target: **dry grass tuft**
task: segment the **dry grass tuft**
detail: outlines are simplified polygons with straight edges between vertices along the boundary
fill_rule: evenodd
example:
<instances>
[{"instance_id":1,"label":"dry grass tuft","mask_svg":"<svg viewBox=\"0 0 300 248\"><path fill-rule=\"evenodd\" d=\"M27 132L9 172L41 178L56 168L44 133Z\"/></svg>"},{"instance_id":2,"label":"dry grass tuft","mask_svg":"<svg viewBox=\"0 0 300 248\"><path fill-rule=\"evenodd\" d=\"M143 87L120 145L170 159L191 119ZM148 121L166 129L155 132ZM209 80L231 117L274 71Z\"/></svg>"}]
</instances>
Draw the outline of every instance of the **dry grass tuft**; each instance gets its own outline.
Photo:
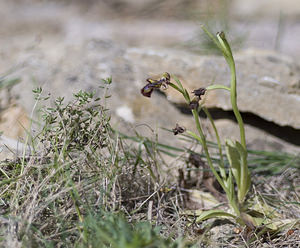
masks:
<instances>
[{"instance_id":1,"label":"dry grass tuft","mask_svg":"<svg viewBox=\"0 0 300 248\"><path fill-rule=\"evenodd\" d=\"M180 163L187 162L182 170L184 180L176 178L166 181L162 175L162 163L160 148L171 153L181 153L181 151L145 139L137 149L131 145L110 127L107 111L91 93L79 92L70 103L65 104L62 98L57 99L53 108L42 108L44 123L37 135L29 137L29 142L33 150L31 155L0 162L0 247L235 247L239 246L258 247L291 247L299 242L299 227L292 227L288 230L273 237L264 236L250 244L246 242L242 232L238 232L234 223L221 221L194 223L195 217L183 214L184 210L189 207L187 200L187 192L192 189L198 189L209 191L199 179L199 173L190 171L191 167L189 162L190 150L180 155ZM299 218L299 168L290 169L285 168L280 175L261 176L260 172L253 170L255 185L252 194L261 197L286 218ZM41 100L42 91L37 89L38 99Z\"/></svg>"}]
</instances>

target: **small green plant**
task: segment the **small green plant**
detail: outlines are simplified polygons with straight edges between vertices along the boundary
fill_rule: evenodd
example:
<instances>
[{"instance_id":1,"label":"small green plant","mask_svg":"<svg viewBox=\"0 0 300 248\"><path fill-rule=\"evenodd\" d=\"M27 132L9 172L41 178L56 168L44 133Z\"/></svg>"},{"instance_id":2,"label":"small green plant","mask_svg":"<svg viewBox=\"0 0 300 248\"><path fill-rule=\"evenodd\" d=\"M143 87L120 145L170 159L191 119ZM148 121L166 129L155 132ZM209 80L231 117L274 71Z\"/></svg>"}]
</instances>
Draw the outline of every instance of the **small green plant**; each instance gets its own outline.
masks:
<instances>
[{"instance_id":1,"label":"small green plant","mask_svg":"<svg viewBox=\"0 0 300 248\"><path fill-rule=\"evenodd\" d=\"M211 85L205 88L194 89L192 97L187 91L176 76L172 76L176 83L171 83L171 77L169 73L164 73L161 78L156 80L152 79L147 79L148 84L142 88L141 93L147 97L151 97L152 92L156 89L172 87L181 93L192 112L198 133L187 130L187 134L195 139L202 145L206 160L213 174L225 193L230 207L229 211L218 209L214 209L201 212L197 218L197 222L203 221L212 218L230 218L234 220L240 225L245 227L251 231L257 231L259 227L263 227L263 231L278 228L272 221L273 216L270 209L261 202L260 209L251 202L247 195L251 186L251 177L248 167L245 129L243 121L237 105L237 86L235 62L233 56L230 46L223 32L220 32L215 36L204 27L202 27L204 31L211 39L222 53L230 69L231 75L230 87L222 85ZM221 142L218 131L210 114L203 101L201 101L201 97L210 91L222 89L230 93L231 105L240 130L240 141L235 141L228 139L225 140L225 148L229 169L226 168L224 161ZM219 155L218 166L216 169L209 150L209 146L201 126L199 115L200 110L203 110L209 119L214 130L217 142ZM173 130L174 134L183 133L185 129L177 125Z\"/></svg>"},{"instance_id":2,"label":"small green plant","mask_svg":"<svg viewBox=\"0 0 300 248\"><path fill-rule=\"evenodd\" d=\"M180 238L174 241L170 238L165 238L160 235L160 227L153 227L150 223L145 221L129 223L122 214L112 213L101 211L98 213L89 213L82 224L82 228L85 233L85 241L81 241L74 247L103 247L122 248L159 247L163 248L180 247L184 247L184 243Z\"/></svg>"},{"instance_id":3,"label":"small green plant","mask_svg":"<svg viewBox=\"0 0 300 248\"><path fill-rule=\"evenodd\" d=\"M100 99L95 97L95 92L88 92L80 91L74 95L74 101L64 104L64 97L58 97L54 103L54 107L43 107L41 110L44 123L42 130L39 134L38 138L44 141L44 152L47 157L50 154L55 154L64 158L73 156L77 153L83 153L89 156L94 153L96 149L102 148L107 146L108 138L106 134L111 130L109 122L109 118L103 106L99 103ZM37 100L48 100L49 97L41 97L42 91L41 87L34 90Z\"/></svg>"},{"instance_id":4,"label":"small green plant","mask_svg":"<svg viewBox=\"0 0 300 248\"><path fill-rule=\"evenodd\" d=\"M169 226L171 221L177 222L176 217L155 218L157 211L163 212L173 206L169 198L165 200L163 194L160 190L162 186L156 179L154 166L158 158L154 155L145 157L142 150L137 150L124 144L117 131L112 131L109 115L105 106L108 85L111 84L111 78L106 78L101 86L104 97L98 98L95 93L80 91L68 102L59 97L52 101L49 94L45 94L40 87L33 90L35 98L41 107L39 111L43 120L39 129L32 133L28 131L28 141L31 145L33 152L29 155L24 154L13 160L0 161L0 247L122 247L190 247L181 237L181 231ZM152 151L153 145L149 150L148 155ZM153 208L148 206L150 200Z\"/></svg>"}]
</instances>

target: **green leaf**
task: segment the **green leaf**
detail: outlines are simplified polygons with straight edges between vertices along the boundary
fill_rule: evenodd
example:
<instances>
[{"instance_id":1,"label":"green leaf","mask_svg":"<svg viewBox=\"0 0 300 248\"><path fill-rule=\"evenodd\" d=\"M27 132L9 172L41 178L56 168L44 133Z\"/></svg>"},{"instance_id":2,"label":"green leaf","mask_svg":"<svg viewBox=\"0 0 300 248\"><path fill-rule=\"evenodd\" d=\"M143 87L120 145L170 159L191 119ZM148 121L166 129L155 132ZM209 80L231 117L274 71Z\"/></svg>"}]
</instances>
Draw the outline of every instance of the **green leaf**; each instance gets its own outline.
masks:
<instances>
[{"instance_id":1,"label":"green leaf","mask_svg":"<svg viewBox=\"0 0 300 248\"><path fill-rule=\"evenodd\" d=\"M218 89L222 89L226 90L230 92L231 89L228 87L223 85L219 85L213 84L215 85L211 85L207 87L206 88L207 91Z\"/></svg>"},{"instance_id":2,"label":"green leaf","mask_svg":"<svg viewBox=\"0 0 300 248\"><path fill-rule=\"evenodd\" d=\"M233 142L232 140L226 140L226 145L225 143L226 150L226 154L231 167L231 170L238 188L238 197L239 203L243 203L246 195L250 188L251 179L249 169L248 171L247 156L247 152L245 148L237 141Z\"/></svg>"},{"instance_id":3,"label":"green leaf","mask_svg":"<svg viewBox=\"0 0 300 248\"><path fill-rule=\"evenodd\" d=\"M181 90L181 92L184 92L184 89L179 79L174 75L172 75L172 77L176 82Z\"/></svg>"},{"instance_id":4,"label":"green leaf","mask_svg":"<svg viewBox=\"0 0 300 248\"><path fill-rule=\"evenodd\" d=\"M202 30L204 31L215 44L223 53L223 48L219 43L219 42L215 36L203 25L201 25Z\"/></svg>"},{"instance_id":5,"label":"green leaf","mask_svg":"<svg viewBox=\"0 0 300 248\"><path fill-rule=\"evenodd\" d=\"M185 88L184 90L184 94L183 94L186 101L189 103L191 102L189 94Z\"/></svg>"},{"instance_id":6,"label":"green leaf","mask_svg":"<svg viewBox=\"0 0 300 248\"><path fill-rule=\"evenodd\" d=\"M229 171L227 180L225 181L225 185L227 189L227 194L228 200L230 205L233 206L235 199L234 182L233 183L232 173L233 172Z\"/></svg>"},{"instance_id":7,"label":"green leaf","mask_svg":"<svg viewBox=\"0 0 300 248\"><path fill-rule=\"evenodd\" d=\"M183 89L181 89L176 85L172 83L169 83L169 85L178 91L182 94L183 94L185 93L181 90Z\"/></svg>"},{"instance_id":8,"label":"green leaf","mask_svg":"<svg viewBox=\"0 0 300 248\"><path fill-rule=\"evenodd\" d=\"M235 218L237 217L233 215L222 210L207 210L209 211L204 211L197 217L196 222L200 222L208 219L215 218L223 217L226 218Z\"/></svg>"},{"instance_id":9,"label":"green leaf","mask_svg":"<svg viewBox=\"0 0 300 248\"><path fill-rule=\"evenodd\" d=\"M200 138L202 137L200 137L196 134L193 132L188 130L187 132L186 130L186 133L193 137L195 139L199 141L201 145L203 144L203 140Z\"/></svg>"}]
</instances>

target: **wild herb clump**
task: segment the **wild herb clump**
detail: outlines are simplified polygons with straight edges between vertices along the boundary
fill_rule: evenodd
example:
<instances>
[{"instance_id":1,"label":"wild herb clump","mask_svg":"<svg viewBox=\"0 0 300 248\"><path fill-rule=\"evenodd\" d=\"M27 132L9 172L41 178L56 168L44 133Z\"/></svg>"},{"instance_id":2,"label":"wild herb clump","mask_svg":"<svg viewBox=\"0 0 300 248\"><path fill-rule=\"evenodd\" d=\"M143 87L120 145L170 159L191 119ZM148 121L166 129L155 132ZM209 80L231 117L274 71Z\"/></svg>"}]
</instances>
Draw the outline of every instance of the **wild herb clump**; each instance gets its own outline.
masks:
<instances>
[{"instance_id":1,"label":"wild herb clump","mask_svg":"<svg viewBox=\"0 0 300 248\"><path fill-rule=\"evenodd\" d=\"M49 107L41 109L43 119L45 123L39 137L42 142L45 155L54 154L65 157L69 156L73 157L79 154L83 154L91 156L97 149L101 149L108 146L109 138L109 132L112 131L110 126L109 119L110 119L106 109L98 102L102 99L95 97L95 92L88 92L80 91L74 95L74 100L66 104L64 102L64 98L60 97L57 98L54 103L54 107ZM35 90L36 95L41 93L40 89Z\"/></svg>"},{"instance_id":2,"label":"wild herb clump","mask_svg":"<svg viewBox=\"0 0 300 248\"><path fill-rule=\"evenodd\" d=\"M0 161L0 247L114 247L118 248L129 247L179 247L182 241L174 242L171 237L160 236L161 228L153 228L149 222L156 213L166 208L169 203L159 208L155 206L163 203L160 191L161 185L155 180L154 157L142 158L144 154L132 148L128 148L119 137L118 133L112 130L109 115L105 105L106 94L100 99L93 93L78 91L71 102L66 102L60 97L54 100L53 107L42 106L40 110L43 122L39 131L35 128L35 135L29 134L27 141L31 148L31 154L26 154L13 160ZM49 95L43 96L42 88L34 90L37 102L42 103L51 99ZM156 220L157 227L163 223L162 218ZM153 207L147 207L150 199ZM111 81L106 81L106 87Z\"/></svg>"}]
</instances>

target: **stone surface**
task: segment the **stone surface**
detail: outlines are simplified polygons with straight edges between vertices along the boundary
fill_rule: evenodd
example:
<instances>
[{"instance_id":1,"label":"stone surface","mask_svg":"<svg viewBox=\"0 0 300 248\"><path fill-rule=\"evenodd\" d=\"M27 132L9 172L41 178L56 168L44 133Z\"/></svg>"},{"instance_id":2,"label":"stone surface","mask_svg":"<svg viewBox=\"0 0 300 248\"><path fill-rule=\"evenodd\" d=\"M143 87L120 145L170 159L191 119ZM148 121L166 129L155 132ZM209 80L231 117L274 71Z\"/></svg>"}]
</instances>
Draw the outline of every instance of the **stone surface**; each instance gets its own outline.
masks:
<instances>
[{"instance_id":1,"label":"stone surface","mask_svg":"<svg viewBox=\"0 0 300 248\"><path fill-rule=\"evenodd\" d=\"M299 147L295 146L291 146L288 142L284 141L277 137L272 136L265 131L247 124L246 123L245 128L246 137L248 148L255 150L268 150L284 152L287 151L295 153L299 153ZM215 122L216 127L219 131L219 133L221 140L225 140L227 138L239 140L239 130L236 123L230 120L224 119L220 119Z\"/></svg>"},{"instance_id":2,"label":"stone surface","mask_svg":"<svg viewBox=\"0 0 300 248\"><path fill-rule=\"evenodd\" d=\"M17 105L14 105L10 106L0 113L0 131L3 131L4 135L11 138L16 139L23 137L26 132L26 130L29 126L30 122L26 112L23 107Z\"/></svg>"},{"instance_id":3,"label":"stone surface","mask_svg":"<svg viewBox=\"0 0 300 248\"><path fill-rule=\"evenodd\" d=\"M237 80L238 104L241 112L249 112L259 116L264 119L283 126L291 126L297 129L300 129L300 90L299 86L300 78L300 68L299 64L289 58L273 52L254 50L249 50L235 55L237 75ZM192 54L169 50L154 50L134 49L127 50L126 57L134 61L139 61L139 66L142 71L155 73L167 71L174 74L183 81L184 86L191 92L191 91L200 87L206 87L214 83L230 86L230 73L227 65L225 61L222 57L212 56L196 56ZM222 90L207 92L205 103L207 107L216 107L225 110L231 110L230 97L228 97L228 93ZM184 100L175 90L167 90L166 93L170 101L180 104L185 104Z\"/></svg>"},{"instance_id":4,"label":"stone surface","mask_svg":"<svg viewBox=\"0 0 300 248\"><path fill-rule=\"evenodd\" d=\"M118 12L113 13L108 10L102 9L107 15L99 15L101 8L91 8L88 4L84 7L77 3L73 5L69 2L51 1L0 1L0 13L3 18L0 28L0 66L2 74L9 71L12 77L20 77L22 82L13 88L11 92L18 104L30 114L36 104L31 90L41 85L46 93L51 92L53 96L65 96L67 102L72 98L72 94L80 90L97 90L100 97L105 93L99 87L102 78L112 76L113 80L110 91L111 97L106 103L112 114L112 118L115 126L132 134L134 129L155 139L155 133L158 129L159 137L166 143L175 144L177 137L159 129L161 127L171 129L178 123L193 131L194 126L190 115L183 114L173 103L181 101L170 90L166 91L168 98L164 95L156 93L149 99L141 96L140 89L144 86L146 78L166 71L176 74L190 90L201 85L208 86L211 82L229 84L229 72L223 58L212 56L201 56L184 51L181 46L194 37L200 27L191 20L173 19L179 13L173 12L165 16L154 11L159 18L153 18L149 13L143 16L140 12L135 16L117 16ZM241 110L251 112L281 125L289 125L299 129L299 66L291 59L276 53L263 51L256 49L236 54L238 77L239 103ZM253 135L248 135L248 142L254 146L266 139L270 139L265 148L274 149L283 143L282 150L291 151L296 148L254 127L249 133L253 131ZM299 26L296 21L293 26L288 24L285 42L282 51L287 51L296 58L300 53L299 42L290 35L297 32ZM268 21L258 35L250 37L258 47L270 47L277 26L272 24L272 35L265 37L265 30L271 30ZM207 98L207 105L230 110L228 98L224 98L225 92L211 92ZM225 125L225 120L218 120L217 124L225 131L224 136L238 138L237 126L229 120ZM259 28L261 24L247 22L247 29L251 33L252 27ZM211 137L208 123L204 120L204 126L209 139ZM35 108L36 111L43 103L38 103ZM130 5L133 1L128 0L126 4ZM173 49L167 49L162 47L173 47ZM140 4L137 8L143 9Z\"/></svg>"},{"instance_id":5,"label":"stone surface","mask_svg":"<svg viewBox=\"0 0 300 248\"><path fill-rule=\"evenodd\" d=\"M300 16L300 5L298 0L284 0L286 1L276 0L269 1L253 0L250 1L246 0L234 0L232 5L233 11L236 16L252 18L254 17L256 18L260 17L261 18L266 18L277 17L281 14L291 17L296 18Z\"/></svg>"},{"instance_id":6,"label":"stone surface","mask_svg":"<svg viewBox=\"0 0 300 248\"><path fill-rule=\"evenodd\" d=\"M72 94L81 89L86 90L97 90L99 96L103 96L104 91L98 88L102 79L111 75L113 80L109 93L112 97L107 100L106 106L111 110L114 126L124 132L133 134L135 129L141 134L155 138L156 132L164 143L174 144L178 138L159 128L163 127L171 130L178 123L188 129L195 131L194 124L190 115L183 114L172 102L180 102L181 98L173 94L174 90L170 89L165 92L168 96L155 92L150 99L140 95L140 90L145 84L145 78L164 71L173 72L182 79L185 86L191 91L194 87L207 86L207 82L221 82L228 83L229 75L224 59L213 56L196 56L186 52L166 49L151 49L129 48L123 47L110 41L93 39L74 46L60 44L57 48L60 56L52 56L53 51L38 49L34 52L22 53L25 60L21 71L15 73L23 78L22 82L13 88L12 92L18 100L19 104L26 107L27 112L31 112L35 103L31 90L36 86L34 81L43 82L44 93L51 92L53 96L65 96L67 102L72 98ZM237 67L243 80L239 85L239 94L245 96L238 100L242 110L252 112L259 115L263 112L253 112L263 110L276 121L282 121L278 117L288 111L290 117L298 107L297 103L288 103L289 98L284 99L288 108L284 112L280 109L286 106L275 97L282 99L279 94L299 94L298 84L293 84L291 79L297 78L297 73L290 75L295 66L289 59L279 58L268 53L258 53L248 52L237 56ZM294 147L255 128L247 127L248 141L252 148L277 149L294 151ZM229 99L225 92L221 91L207 95L206 103L210 107L214 106L226 109L230 109ZM216 124L221 127L222 137L239 139L239 132L234 122L218 120ZM267 81L255 81L268 76L270 71L274 73L273 77L281 83L284 78L290 80L284 81L288 86L288 90L282 88L267 77ZM250 84L258 85L256 91L260 92L260 96L252 96L255 100L251 98L251 94L246 87L254 87ZM204 121L204 128L210 140L214 137L207 121ZM288 125L295 125L299 119L297 114L292 121L288 120ZM264 104L270 108L260 108L259 99L263 99ZM272 97L277 107L275 112L272 103ZM252 71L248 76L249 67ZM248 105L253 106L249 111ZM262 94L273 94L268 96ZM32 80L33 75L36 81ZM186 142L179 145L186 145ZM255 67L259 71L254 71Z\"/></svg>"},{"instance_id":7,"label":"stone surface","mask_svg":"<svg viewBox=\"0 0 300 248\"><path fill-rule=\"evenodd\" d=\"M216 31L226 28L231 35L232 40L244 38L235 47L251 47L265 49L276 49L297 59L300 55L299 36L300 27L299 19L289 15L285 16L282 24L279 28L279 12L271 18L257 18L256 11L250 11L252 19L245 19L243 13L241 18L235 19L239 12L233 7L240 2L236 0L232 5L221 5L227 1L214 0L215 4L211 5L212 0L186 1L169 0L153 4L153 0L149 1L142 1L145 5L138 4L134 1L54 1L25 0L21 1L10 1L0 0L0 12L2 19L0 30L1 39L0 43L3 50L0 55L10 55L8 62L13 59L15 53L23 49L31 49L37 44L42 43L44 47L63 42L69 44L78 43L91 38L115 40L120 43L132 46L175 47L188 47L192 44L201 50L201 42L203 38L203 34L200 29L199 23L212 23L211 27ZM291 0L284 4L284 8L296 9L291 2L296 0ZM268 11L274 4L270 1L261 1L270 5L268 8L262 9L256 8L262 11ZM182 7L181 2L189 2L189 11ZM223 15L230 16L233 20L222 20ZM147 6L146 2L150 3L151 8ZM259 1L253 1L259 6ZM125 3L119 6L115 3ZM249 3L242 6L249 6Z\"/></svg>"},{"instance_id":8,"label":"stone surface","mask_svg":"<svg viewBox=\"0 0 300 248\"><path fill-rule=\"evenodd\" d=\"M25 150L25 154L29 153L29 148L25 149L25 146L22 142L25 142L26 137L26 131L28 131L29 126L30 122L26 112L24 108L16 104L11 103L8 105L2 105L2 111L0 111L0 133L1 131L0 139L0 161L6 159L10 159L14 158L18 156L22 156L24 149Z\"/></svg>"}]
</instances>

